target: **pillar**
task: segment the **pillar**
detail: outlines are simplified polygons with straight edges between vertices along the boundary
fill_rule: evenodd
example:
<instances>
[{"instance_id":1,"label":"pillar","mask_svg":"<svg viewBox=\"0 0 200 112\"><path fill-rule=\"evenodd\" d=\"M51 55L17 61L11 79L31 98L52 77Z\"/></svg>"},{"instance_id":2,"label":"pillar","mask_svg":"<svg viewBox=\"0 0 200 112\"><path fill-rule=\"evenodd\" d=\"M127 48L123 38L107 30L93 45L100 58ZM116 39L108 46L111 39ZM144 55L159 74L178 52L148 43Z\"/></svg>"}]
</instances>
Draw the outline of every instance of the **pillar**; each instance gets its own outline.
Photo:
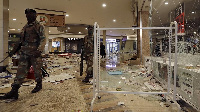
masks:
<instances>
[{"instance_id":1,"label":"pillar","mask_svg":"<svg viewBox=\"0 0 200 112\"><path fill-rule=\"evenodd\" d=\"M106 30L103 30L103 45L105 45L105 52L107 52L107 48L106 39Z\"/></svg>"},{"instance_id":2,"label":"pillar","mask_svg":"<svg viewBox=\"0 0 200 112\"><path fill-rule=\"evenodd\" d=\"M46 43L44 51L46 51L43 53L48 54L49 52L49 48L48 50L49 42L49 27L47 26L45 26L45 33L46 39Z\"/></svg>"},{"instance_id":3,"label":"pillar","mask_svg":"<svg viewBox=\"0 0 200 112\"><path fill-rule=\"evenodd\" d=\"M106 30L103 30L103 45L107 46L106 45Z\"/></svg>"},{"instance_id":4,"label":"pillar","mask_svg":"<svg viewBox=\"0 0 200 112\"><path fill-rule=\"evenodd\" d=\"M150 56L150 41L149 34L149 30L144 29L142 30L138 30L137 33L138 31L137 38L137 54L138 56L141 60L141 64L145 64L143 63L144 61L144 57L146 56ZM148 11L140 11L139 16L140 19L138 19L139 26L142 27L148 27L148 23L149 13Z\"/></svg>"},{"instance_id":5,"label":"pillar","mask_svg":"<svg viewBox=\"0 0 200 112\"><path fill-rule=\"evenodd\" d=\"M48 43L49 47L48 45L48 50L49 52L53 52L52 49L52 40L54 39L49 39Z\"/></svg>"},{"instance_id":6,"label":"pillar","mask_svg":"<svg viewBox=\"0 0 200 112\"><path fill-rule=\"evenodd\" d=\"M8 52L8 33L9 17L9 9L8 11L9 5L9 0L0 0L0 61L4 59L8 54L5 52ZM4 71L6 66L7 64L8 66L8 59L7 59L2 63L0 63L0 73Z\"/></svg>"}]
</instances>

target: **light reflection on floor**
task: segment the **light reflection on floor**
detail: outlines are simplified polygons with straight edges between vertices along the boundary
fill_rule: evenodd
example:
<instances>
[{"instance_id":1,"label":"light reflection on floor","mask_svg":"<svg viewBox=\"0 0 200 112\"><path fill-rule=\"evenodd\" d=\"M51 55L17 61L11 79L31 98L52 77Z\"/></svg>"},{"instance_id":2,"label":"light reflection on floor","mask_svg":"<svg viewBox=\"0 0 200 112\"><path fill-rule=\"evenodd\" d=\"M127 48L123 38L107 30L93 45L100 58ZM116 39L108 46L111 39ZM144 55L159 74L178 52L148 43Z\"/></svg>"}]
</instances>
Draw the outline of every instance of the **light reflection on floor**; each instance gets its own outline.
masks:
<instances>
[{"instance_id":1,"label":"light reflection on floor","mask_svg":"<svg viewBox=\"0 0 200 112\"><path fill-rule=\"evenodd\" d=\"M146 87L144 83L150 80L151 77L146 77L147 75L146 73L142 73L141 70L140 66L136 65L132 66L128 66L128 63L121 63L120 56L117 54L113 54L109 56L106 57L109 59L102 59L101 63L106 63L102 65L106 65L103 67L101 67L100 86L101 90L108 91L131 91L136 92L140 91L147 92L151 92L153 91ZM122 72L122 74L117 74L111 75L108 73L113 72L119 73ZM160 92L164 92L162 91L160 90ZM122 55L121 57L123 57Z\"/></svg>"}]
</instances>

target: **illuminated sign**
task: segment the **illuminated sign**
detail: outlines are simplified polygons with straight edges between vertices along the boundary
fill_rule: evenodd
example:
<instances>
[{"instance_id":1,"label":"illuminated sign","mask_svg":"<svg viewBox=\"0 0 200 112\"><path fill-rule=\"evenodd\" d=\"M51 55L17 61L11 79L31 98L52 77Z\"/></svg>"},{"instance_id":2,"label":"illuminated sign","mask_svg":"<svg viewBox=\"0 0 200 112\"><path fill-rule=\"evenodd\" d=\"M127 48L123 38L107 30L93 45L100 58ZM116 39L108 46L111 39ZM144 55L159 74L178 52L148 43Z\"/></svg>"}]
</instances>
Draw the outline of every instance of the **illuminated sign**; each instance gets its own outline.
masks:
<instances>
[{"instance_id":1,"label":"illuminated sign","mask_svg":"<svg viewBox=\"0 0 200 112\"><path fill-rule=\"evenodd\" d=\"M38 21L44 25L44 26L48 26L55 27L65 26L65 16L63 15L58 15L50 14L38 13L37 16L37 21Z\"/></svg>"}]
</instances>

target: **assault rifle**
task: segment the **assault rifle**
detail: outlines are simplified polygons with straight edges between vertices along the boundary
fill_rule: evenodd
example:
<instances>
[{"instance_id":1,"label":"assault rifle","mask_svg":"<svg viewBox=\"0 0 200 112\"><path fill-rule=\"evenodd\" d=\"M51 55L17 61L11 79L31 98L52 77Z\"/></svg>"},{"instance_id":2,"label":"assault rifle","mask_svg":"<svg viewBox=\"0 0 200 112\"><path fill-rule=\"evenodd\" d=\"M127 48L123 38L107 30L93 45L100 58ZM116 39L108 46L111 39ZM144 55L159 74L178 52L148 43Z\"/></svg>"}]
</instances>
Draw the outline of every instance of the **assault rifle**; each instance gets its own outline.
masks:
<instances>
[{"instance_id":1,"label":"assault rifle","mask_svg":"<svg viewBox=\"0 0 200 112\"><path fill-rule=\"evenodd\" d=\"M44 77L48 76L49 78L49 75L46 70L42 67L41 69L42 71L42 76Z\"/></svg>"},{"instance_id":2,"label":"assault rifle","mask_svg":"<svg viewBox=\"0 0 200 112\"><path fill-rule=\"evenodd\" d=\"M81 49L81 56L80 69L80 76L84 75L83 74L83 66L84 54L84 44L82 42Z\"/></svg>"},{"instance_id":3,"label":"assault rifle","mask_svg":"<svg viewBox=\"0 0 200 112\"><path fill-rule=\"evenodd\" d=\"M19 42L16 44L15 45L12 51L11 52L7 52L8 54L9 55L0 62L0 63L4 62L8 57L11 57L15 54L21 49L22 43L23 42Z\"/></svg>"}]
</instances>

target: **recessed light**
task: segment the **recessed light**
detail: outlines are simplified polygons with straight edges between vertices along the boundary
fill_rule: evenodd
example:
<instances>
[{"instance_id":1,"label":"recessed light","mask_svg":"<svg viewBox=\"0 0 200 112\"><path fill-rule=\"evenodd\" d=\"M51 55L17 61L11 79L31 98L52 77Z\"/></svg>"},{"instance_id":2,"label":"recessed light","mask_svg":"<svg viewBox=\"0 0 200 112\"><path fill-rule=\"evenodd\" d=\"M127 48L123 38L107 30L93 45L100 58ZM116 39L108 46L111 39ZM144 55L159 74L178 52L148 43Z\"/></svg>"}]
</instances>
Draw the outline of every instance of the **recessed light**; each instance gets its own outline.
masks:
<instances>
[{"instance_id":1,"label":"recessed light","mask_svg":"<svg viewBox=\"0 0 200 112\"><path fill-rule=\"evenodd\" d=\"M193 11L192 13L194 13Z\"/></svg>"},{"instance_id":2,"label":"recessed light","mask_svg":"<svg viewBox=\"0 0 200 112\"><path fill-rule=\"evenodd\" d=\"M8 30L8 32L9 32L9 31Z\"/></svg>"},{"instance_id":3,"label":"recessed light","mask_svg":"<svg viewBox=\"0 0 200 112\"><path fill-rule=\"evenodd\" d=\"M12 19L15 21L16 21L16 19Z\"/></svg>"},{"instance_id":4,"label":"recessed light","mask_svg":"<svg viewBox=\"0 0 200 112\"><path fill-rule=\"evenodd\" d=\"M69 15L70 14L66 14L67 18Z\"/></svg>"},{"instance_id":5,"label":"recessed light","mask_svg":"<svg viewBox=\"0 0 200 112\"><path fill-rule=\"evenodd\" d=\"M104 3L103 2L102 7L106 7L106 4Z\"/></svg>"},{"instance_id":6,"label":"recessed light","mask_svg":"<svg viewBox=\"0 0 200 112\"><path fill-rule=\"evenodd\" d=\"M9 9L8 8L8 10L9 10Z\"/></svg>"},{"instance_id":7,"label":"recessed light","mask_svg":"<svg viewBox=\"0 0 200 112\"><path fill-rule=\"evenodd\" d=\"M165 5L168 5L168 2L165 2Z\"/></svg>"},{"instance_id":8,"label":"recessed light","mask_svg":"<svg viewBox=\"0 0 200 112\"><path fill-rule=\"evenodd\" d=\"M196 32L193 33L196 34Z\"/></svg>"},{"instance_id":9,"label":"recessed light","mask_svg":"<svg viewBox=\"0 0 200 112\"><path fill-rule=\"evenodd\" d=\"M85 28L86 30L88 29L86 28Z\"/></svg>"},{"instance_id":10,"label":"recessed light","mask_svg":"<svg viewBox=\"0 0 200 112\"><path fill-rule=\"evenodd\" d=\"M114 20L113 18L113 22L116 22L115 18Z\"/></svg>"},{"instance_id":11,"label":"recessed light","mask_svg":"<svg viewBox=\"0 0 200 112\"><path fill-rule=\"evenodd\" d=\"M51 32L50 30L49 32Z\"/></svg>"},{"instance_id":12,"label":"recessed light","mask_svg":"<svg viewBox=\"0 0 200 112\"><path fill-rule=\"evenodd\" d=\"M81 32L78 33L81 34Z\"/></svg>"}]
</instances>

